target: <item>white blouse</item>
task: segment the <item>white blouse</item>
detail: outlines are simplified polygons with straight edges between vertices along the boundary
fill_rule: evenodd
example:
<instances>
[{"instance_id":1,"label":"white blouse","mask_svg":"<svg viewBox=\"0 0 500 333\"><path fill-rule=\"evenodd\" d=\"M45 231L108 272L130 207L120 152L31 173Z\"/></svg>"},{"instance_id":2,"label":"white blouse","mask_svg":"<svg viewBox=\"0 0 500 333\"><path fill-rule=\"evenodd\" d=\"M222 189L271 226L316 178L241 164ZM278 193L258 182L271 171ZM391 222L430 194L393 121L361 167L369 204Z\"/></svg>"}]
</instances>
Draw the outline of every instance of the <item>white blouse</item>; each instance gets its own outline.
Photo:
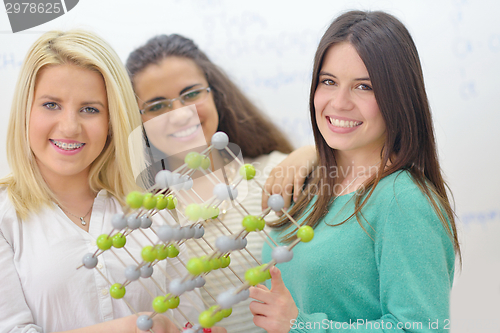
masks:
<instances>
[{"instance_id":1,"label":"white blouse","mask_svg":"<svg viewBox=\"0 0 500 333\"><path fill-rule=\"evenodd\" d=\"M104 233L108 234L112 230L111 217L122 210L117 200L109 196L106 191L100 191L94 202L88 233L77 226L56 206L43 208L40 213L22 221L18 218L4 187L0 192L0 333L9 332L48 332L75 329L126 316L135 313L126 305L127 301L135 311L152 311L152 301L155 296L164 295L168 281L156 266L153 277L161 289L149 278L133 282L126 287L126 294L123 299L113 299L109 293L109 283L125 283L124 266L135 264L132 258L122 249L113 248L98 257L97 269L76 268L82 265L82 257L87 253L94 253L97 249L95 241L98 236ZM158 238L149 230L135 230L127 239L126 249L141 263L140 251L143 246L150 244L145 234L154 242ZM178 260L174 258L161 267L173 278L179 277L176 270L184 271ZM181 299L181 310L191 318L196 318L196 310L187 299ZM187 321L175 310L175 317L182 326ZM163 220L156 220L153 226L163 223ZM192 292L190 298L199 303ZM169 266L175 265L177 270ZM152 293L147 292L144 286Z\"/></svg>"}]
</instances>

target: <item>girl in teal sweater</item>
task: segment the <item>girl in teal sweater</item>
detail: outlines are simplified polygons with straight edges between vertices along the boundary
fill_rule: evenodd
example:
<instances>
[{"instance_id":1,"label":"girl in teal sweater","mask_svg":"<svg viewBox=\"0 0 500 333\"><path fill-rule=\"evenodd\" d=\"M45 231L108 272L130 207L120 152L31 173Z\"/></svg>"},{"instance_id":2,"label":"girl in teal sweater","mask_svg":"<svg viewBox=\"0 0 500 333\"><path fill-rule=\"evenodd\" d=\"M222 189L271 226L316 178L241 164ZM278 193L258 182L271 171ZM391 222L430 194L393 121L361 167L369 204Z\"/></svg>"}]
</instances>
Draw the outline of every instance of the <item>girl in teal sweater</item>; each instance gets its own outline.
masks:
<instances>
[{"instance_id":1,"label":"girl in teal sweater","mask_svg":"<svg viewBox=\"0 0 500 333\"><path fill-rule=\"evenodd\" d=\"M404 25L394 17L382 12L351 11L340 16L329 27L321 40L315 56L310 99L310 110L319 163L317 169L310 176L289 214L302 224L313 227L316 235L310 243L300 242L293 250L295 259L271 270L271 290L263 286L252 287L251 296L260 302L252 302L250 306L256 324L271 333L295 332L443 332L450 328L449 315L449 298L454 274L455 258L460 252L453 212L448 199L437 156L430 110L425 90L420 61L413 40ZM271 235L279 245L285 245L296 239L297 228L286 216L275 223ZM272 250L268 245L263 248L263 261L271 261Z\"/></svg>"}]
</instances>

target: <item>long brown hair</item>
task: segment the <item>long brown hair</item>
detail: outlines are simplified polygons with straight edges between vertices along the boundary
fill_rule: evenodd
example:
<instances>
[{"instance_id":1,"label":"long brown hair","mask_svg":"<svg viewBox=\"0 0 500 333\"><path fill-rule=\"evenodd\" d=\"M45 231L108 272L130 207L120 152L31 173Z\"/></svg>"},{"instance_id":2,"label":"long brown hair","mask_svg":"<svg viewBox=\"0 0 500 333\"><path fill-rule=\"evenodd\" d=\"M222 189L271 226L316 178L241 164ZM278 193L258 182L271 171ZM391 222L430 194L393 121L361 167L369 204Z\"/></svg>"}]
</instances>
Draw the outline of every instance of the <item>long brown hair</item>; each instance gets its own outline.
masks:
<instances>
[{"instance_id":1,"label":"long brown hair","mask_svg":"<svg viewBox=\"0 0 500 333\"><path fill-rule=\"evenodd\" d=\"M227 76L222 69L209 60L206 54L200 50L192 40L176 34L156 36L148 40L146 44L133 51L125 63L133 84L135 76L151 64L159 64L163 59L173 56L187 58L193 60L204 73L214 95L214 100L219 117L218 131L222 131L229 135L230 141L240 146L243 157L256 157L276 150L289 154L293 149L290 143L276 126L264 116L260 110L255 106Z\"/></svg>"},{"instance_id":2,"label":"long brown hair","mask_svg":"<svg viewBox=\"0 0 500 333\"><path fill-rule=\"evenodd\" d=\"M355 210L350 217L337 225L343 224L355 215L361 227L360 212L381 179L399 170L407 170L421 190L427 197L453 242L456 253L460 256L460 250L454 216L447 194L447 186L443 179L437 155L432 119L418 53L410 34L402 23L392 15L380 11L374 12L350 11L335 19L322 37L315 55L310 96L310 113L315 141L319 158L318 171L312 174L305 189L289 213L296 218L308 214L307 224L314 227L319 223L333 199L330 193L324 191L312 192L319 188L333 189L336 181L325 169L336 165L334 153L322 136L317 126L314 97L318 84L318 78L326 52L334 45L343 42L348 42L354 47L367 68L376 100L386 125L386 136L378 172L367 181L363 191L356 193ZM277 227L287 225L290 221L285 217L270 225ZM318 198L309 211L304 211L315 194ZM295 238L294 231L284 237L284 241L289 241Z\"/></svg>"}]
</instances>

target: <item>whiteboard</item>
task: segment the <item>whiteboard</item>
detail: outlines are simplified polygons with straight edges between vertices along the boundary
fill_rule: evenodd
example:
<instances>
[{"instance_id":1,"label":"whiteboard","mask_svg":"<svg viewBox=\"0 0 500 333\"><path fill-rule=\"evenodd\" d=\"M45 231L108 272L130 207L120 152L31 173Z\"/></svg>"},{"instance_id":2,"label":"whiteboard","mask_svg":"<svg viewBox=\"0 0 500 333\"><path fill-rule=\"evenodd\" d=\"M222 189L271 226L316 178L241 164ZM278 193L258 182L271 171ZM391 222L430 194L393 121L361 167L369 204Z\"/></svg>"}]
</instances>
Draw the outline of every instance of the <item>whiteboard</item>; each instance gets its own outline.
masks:
<instances>
[{"instance_id":1,"label":"whiteboard","mask_svg":"<svg viewBox=\"0 0 500 333\"><path fill-rule=\"evenodd\" d=\"M342 0L292 1L169 0L119 1L81 0L75 8L59 18L24 32L12 34L5 10L0 10L0 101L0 132L5 133L15 83L21 63L29 47L43 32L54 29L86 28L98 33L112 45L124 61L132 50L156 34L178 33L194 39L213 61L223 67L230 76L288 135L296 146L313 143L308 112L308 98L313 55L320 37L333 18L348 9L385 10L399 18L411 32L421 56L427 90L433 112L439 152L444 174L454 194L464 258L463 269L456 273L452 297L452 332L498 332L500 307L500 197L496 192L500 185L500 131L494 127L500 122L500 95L497 90L500 73L500 25L498 21L500 2L493 0L346 1ZM5 134L0 136L0 176L10 172L5 157Z\"/></svg>"}]
</instances>

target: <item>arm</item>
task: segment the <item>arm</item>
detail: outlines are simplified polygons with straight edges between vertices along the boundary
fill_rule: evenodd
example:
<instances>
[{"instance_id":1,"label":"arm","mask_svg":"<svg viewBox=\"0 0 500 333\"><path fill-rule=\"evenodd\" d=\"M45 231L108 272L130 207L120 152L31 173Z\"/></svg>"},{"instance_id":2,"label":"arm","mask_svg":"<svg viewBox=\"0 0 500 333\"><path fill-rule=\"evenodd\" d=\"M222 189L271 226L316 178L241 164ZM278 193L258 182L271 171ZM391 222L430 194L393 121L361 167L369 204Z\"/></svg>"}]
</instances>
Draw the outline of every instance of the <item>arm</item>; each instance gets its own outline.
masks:
<instances>
[{"instance_id":1,"label":"arm","mask_svg":"<svg viewBox=\"0 0 500 333\"><path fill-rule=\"evenodd\" d=\"M61 333L123 333L138 333L143 332L136 327L136 322L138 315L130 315L130 316L125 317L109 321L86 327L68 331L60 332ZM156 314L153 318L153 325L152 330L156 333L178 333L179 331L173 323L165 316ZM146 314L150 314L148 313L140 313L139 315Z\"/></svg>"},{"instance_id":2,"label":"arm","mask_svg":"<svg viewBox=\"0 0 500 333\"><path fill-rule=\"evenodd\" d=\"M449 301L454 268L454 253L452 243L436 215L424 197L416 198L415 191L402 193L387 206L387 212L377 231L374 247L380 280L380 318L368 320L364 318L354 318L349 322L339 322L323 313L306 313L298 309L296 317L292 306L288 290L278 287L283 281L272 273L272 289L268 291L261 287L251 290L251 297L264 303L252 303L251 308L255 323L273 333L287 332L291 326L290 332L384 332L446 332L450 329L449 314ZM314 295L304 295L304 297L314 297Z\"/></svg>"},{"instance_id":3,"label":"arm","mask_svg":"<svg viewBox=\"0 0 500 333\"><path fill-rule=\"evenodd\" d=\"M0 332L2 333L13 332L24 332L29 333L42 332L42 328L34 324L33 317L29 308L26 303L21 285L14 263L14 252L10 245L5 238L1 228L0 229L0 267L3 267L0 270Z\"/></svg>"},{"instance_id":4,"label":"arm","mask_svg":"<svg viewBox=\"0 0 500 333\"><path fill-rule=\"evenodd\" d=\"M273 194L281 194L285 200L285 210L289 207L293 196L293 200L296 201L306 178L317 164L318 160L315 146L302 146L291 153L285 159L272 170L264 186L265 190L262 197L262 207L264 211L267 207L267 201L270 196L266 193Z\"/></svg>"},{"instance_id":5,"label":"arm","mask_svg":"<svg viewBox=\"0 0 500 333\"><path fill-rule=\"evenodd\" d=\"M0 271L0 302L0 332L5 333L28 333L43 332L43 328L37 325L29 308L25 301L24 294L14 263L14 252L0 229L0 267L3 267ZM94 333L105 332L133 333L140 332L136 327L137 315L132 315L126 317L74 330L68 331L67 332L81 333L90 332ZM164 316L158 315L153 318L154 322L153 329L156 333L178 332L177 328Z\"/></svg>"}]
</instances>

